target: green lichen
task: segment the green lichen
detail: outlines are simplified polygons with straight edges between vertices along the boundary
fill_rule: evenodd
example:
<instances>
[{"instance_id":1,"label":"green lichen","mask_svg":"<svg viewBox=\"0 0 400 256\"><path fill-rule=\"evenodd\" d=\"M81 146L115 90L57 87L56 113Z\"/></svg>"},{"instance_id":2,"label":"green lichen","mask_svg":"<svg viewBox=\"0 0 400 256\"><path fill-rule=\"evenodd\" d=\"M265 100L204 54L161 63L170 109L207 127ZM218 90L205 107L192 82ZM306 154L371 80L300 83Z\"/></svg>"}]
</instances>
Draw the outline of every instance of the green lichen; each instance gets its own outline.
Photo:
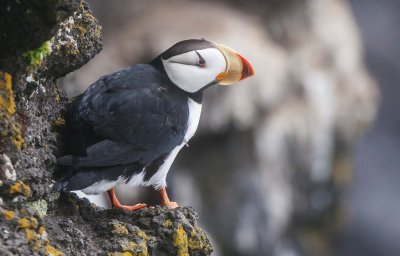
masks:
<instances>
[{"instance_id":1,"label":"green lichen","mask_svg":"<svg viewBox=\"0 0 400 256\"><path fill-rule=\"evenodd\" d=\"M130 247L134 250L131 252L133 252L135 256L148 256L148 251L147 244L143 241L139 243L131 242L129 242Z\"/></svg>"},{"instance_id":2,"label":"green lichen","mask_svg":"<svg viewBox=\"0 0 400 256\"><path fill-rule=\"evenodd\" d=\"M191 233L188 240L188 245L191 250L199 250L205 247L205 245L203 241L202 237L199 237L199 233L197 229L199 229L196 227Z\"/></svg>"},{"instance_id":3,"label":"green lichen","mask_svg":"<svg viewBox=\"0 0 400 256\"><path fill-rule=\"evenodd\" d=\"M31 66L36 65L40 65L42 62L45 56L47 56L52 51L51 46L54 40L54 38L51 39L45 42L38 48L37 49L25 52L23 55L28 61L28 62Z\"/></svg>"},{"instance_id":4,"label":"green lichen","mask_svg":"<svg viewBox=\"0 0 400 256\"><path fill-rule=\"evenodd\" d=\"M177 248L177 255L180 256L189 256L188 249L188 238L187 234L181 225L174 231L173 238L172 236L174 246Z\"/></svg>"},{"instance_id":5,"label":"green lichen","mask_svg":"<svg viewBox=\"0 0 400 256\"><path fill-rule=\"evenodd\" d=\"M166 228L168 228L172 226L172 221L168 219L163 223L163 226Z\"/></svg>"},{"instance_id":6,"label":"green lichen","mask_svg":"<svg viewBox=\"0 0 400 256\"><path fill-rule=\"evenodd\" d=\"M127 235L128 233L128 229L123 225L119 223L113 223L113 231L111 231L115 234L123 235Z\"/></svg>"},{"instance_id":7,"label":"green lichen","mask_svg":"<svg viewBox=\"0 0 400 256\"><path fill-rule=\"evenodd\" d=\"M36 210L39 215L40 216L42 217L46 215L47 214L47 210L48 206L47 201L46 201L42 199L39 200L27 203L27 206L32 209Z\"/></svg>"},{"instance_id":8,"label":"green lichen","mask_svg":"<svg viewBox=\"0 0 400 256\"><path fill-rule=\"evenodd\" d=\"M122 246L123 253L130 253L131 255L140 256L148 256L148 248L146 242L142 240L143 241L141 241L137 243L133 241L127 242L122 242L121 246Z\"/></svg>"},{"instance_id":9,"label":"green lichen","mask_svg":"<svg viewBox=\"0 0 400 256\"><path fill-rule=\"evenodd\" d=\"M116 256L119 255L124 255L145 256L149 255L148 249L147 242L149 238L146 233L138 228L133 231L131 235L135 237L134 241L130 241L125 239L121 239L118 243L121 247L121 252L114 252L108 254L110 255ZM112 224L113 230L111 231L115 234L121 235L124 237L130 233L126 227L117 221L113 221Z\"/></svg>"},{"instance_id":10,"label":"green lichen","mask_svg":"<svg viewBox=\"0 0 400 256\"><path fill-rule=\"evenodd\" d=\"M150 239L149 238L145 232L139 229L139 231L138 229L135 235L140 238L141 238L146 241Z\"/></svg>"}]
</instances>

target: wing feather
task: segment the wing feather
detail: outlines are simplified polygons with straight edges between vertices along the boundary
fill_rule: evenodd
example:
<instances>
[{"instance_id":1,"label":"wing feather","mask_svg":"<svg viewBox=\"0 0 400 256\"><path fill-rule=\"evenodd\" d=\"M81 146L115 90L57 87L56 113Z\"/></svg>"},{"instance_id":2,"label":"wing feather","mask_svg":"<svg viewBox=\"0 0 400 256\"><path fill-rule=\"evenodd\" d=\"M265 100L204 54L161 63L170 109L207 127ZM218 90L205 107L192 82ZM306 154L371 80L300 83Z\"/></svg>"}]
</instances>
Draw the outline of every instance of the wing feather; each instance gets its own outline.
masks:
<instances>
[{"instance_id":1,"label":"wing feather","mask_svg":"<svg viewBox=\"0 0 400 256\"><path fill-rule=\"evenodd\" d=\"M120 165L138 162L145 164L170 151L183 142L184 136L186 131L189 112L187 102L187 97L171 86L159 72L150 65L137 65L104 77L100 79L88 88L73 104L72 119L77 125L89 127L99 140L94 143L85 145L86 151L86 156L67 155L58 159L59 164L78 167L96 167Z\"/></svg>"}]
</instances>

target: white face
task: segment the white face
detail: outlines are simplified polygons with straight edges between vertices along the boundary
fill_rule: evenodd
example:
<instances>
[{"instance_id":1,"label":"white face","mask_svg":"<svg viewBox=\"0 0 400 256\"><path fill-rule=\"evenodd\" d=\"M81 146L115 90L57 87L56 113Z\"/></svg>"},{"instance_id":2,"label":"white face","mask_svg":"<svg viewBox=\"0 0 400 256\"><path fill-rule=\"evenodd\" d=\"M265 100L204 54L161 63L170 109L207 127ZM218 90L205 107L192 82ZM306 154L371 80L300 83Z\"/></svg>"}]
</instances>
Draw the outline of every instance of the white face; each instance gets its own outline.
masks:
<instances>
[{"instance_id":1,"label":"white face","mask_svg":"<svg viewBox=\"0 0 400 256\"><path fill-rule=\"evenodd\" d=\"M207 85L215 81L218 75L226 71L226 60L222 53L217 48L209 48L205 49L188 52L174 56L162 61L166 72L171 81L175 83L177 86L186 91L192 93L196 92Z\"/></svg>"}]
</instances>

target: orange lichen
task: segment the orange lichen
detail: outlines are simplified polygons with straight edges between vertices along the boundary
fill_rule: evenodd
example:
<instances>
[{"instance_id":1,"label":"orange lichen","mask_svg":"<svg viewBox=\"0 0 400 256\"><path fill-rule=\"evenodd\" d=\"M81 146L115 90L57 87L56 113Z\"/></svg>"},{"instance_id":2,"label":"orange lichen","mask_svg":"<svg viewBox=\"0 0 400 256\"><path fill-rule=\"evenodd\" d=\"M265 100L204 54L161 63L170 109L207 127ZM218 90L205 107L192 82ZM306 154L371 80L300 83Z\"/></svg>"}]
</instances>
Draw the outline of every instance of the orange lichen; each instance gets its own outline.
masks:
<instances>
[{"instance_id":1,"label":"orange lichen","mask_svg":"<svg viewBox=\"0 0 400 256\"><path fill-rule=\"evenodd\" d=\"M11 220L15 219L15 222L18 226L18 230L25 233L25 237L31 247L31 250L40 252L40 254L58 256L65 255L59 251L49 243L44 226L39 226L39 222L40 218L34 217L29 213L26 209L22 208L15 212L11 211L7 211L0 208L0 212L7 220Z\"/></svg>"},{"instance_id":2,"label":"orange lichen","mask_svg":"<svg viewBox=\"0 0 400 256\"><path fill-rule=\"evenodd\" d=\"M13 220L15 216L15 212L11 211L7 211L3 212L3 215L5 219L11 221L9 220Z\"/></svg>"},{"instance_id":3,"label":"orange lichen","mask_svg":"<svg viewBox=\"0 0 400 256\"><path fill-rule=\"evenodd\" d=\"M21 218L20 220L19 218L18 224L19 222L19 227L22 228L30 228L31 226L31 222L29 218Z\"/></svg>"},{"instance_id":4,"label":"orange lichen","mask_svg":"<svg viewBox=\"0 0 400 256\"><path fill-rule=\"evenodd\" d=\"M54 247L50 245L46 245L45 250L46 255L56 256L60 256L65 255L60 251L58 250Z\"/></svg>"},{"instance_id":5,"label":"orange lichen","mask_svg":"<svg viewBox=\"0 0 400 256\"><path fill-rule=\"evenodd\" d=\"M16 136L13 136L12 143L17 146L18 150L19 148L20 150L24 142L24 140L19 132L14 135Z\"/></svg>"},{"instance_id":6,"label":"orange lichen","mask_svg":"<svg viewBox=\"0 0 400 256\"><path fill-rule=\"evenodd\" d=\"M21 130L19 124L13 120L13 115L16 111L15 107L14 94L12 86L12 76L8 73L0 71L0 119L3 119L5 121L6 129L3 129L0 133L1 137L5 137L10 136L13 144L20 150L24 141L21 135Z\"/></svg>"},{"instance_id":7,"label":"orange lichen","mask_svg":"<svg viewBox=\"0 0 400 256\"><path fill-rule=\"evenodd\" d=\"M41 240L39 234L36 233L34 229L29 228L25 228L25 236L27 240L30 244L33 250L36 251L41 249L43 245Z\"/></svg>"},{"instance_id":8,"label":"orange lichen","mask_svg":"<svg viewBox=\"0 0 400 256\"><path fill-rule=\"evenodd\" d=\"M37 234L34 230L27 228L25 230L26 235L26 239L29 241L33 241L38 239L38 235Z\"/></svg>"},{"instance_id":9,"label":"orange lichen","mask_svg":"<svg viewBox=\"0 0 400 256\"><path fill-rule=\"evenodd\" d=\"M31 228L36 229L38 228L38 222L37 218L33 217L31 217L30 220L31 224Z\"/></svg>"},{"instance_id":10,"label":"orange lichen","mask_svg":"<svg viewBox=\"0 0 400 256\"><path fill-rule=\"evenodd\" d=\"M133 256L133 254L129 252L125 251L127 252L118 252L110 253L107 255L112 256Z\"/></svg>"},{"instance_id":11,"label":"orange lichen","mask_svg":"<svg viewBox=\"0 0 400 256\"><path fill-rule=\"evenodd\" d=\"M38 234L40 234L40 235L44 233L45 231L45 230L44 226L40 226L38 230Z\"/></svg>"},{"instance_id":12,"label":"orange lichen","mask_svg":"<svg viewBox=\"0 0 400 256\"><path fill-rule=\"evenodd\" d=\"M5 72L0 71L0 109L2 109L6 110L9 115L11 115L15 113L15 107L14 96L12 88L12 79L11 75Z\"/></svg>"},{"instance_id":13,"label":"orange lichen","mask_svg":"<svg viewBox=\"0 0 400 256\"><path fill-rule=\"evenodd\" d=\"M10 187L10 194L21 194L25 196L26 197L30 197L32 194L30 187L22 182L23 181L19 181Z\"/></svg>"}]
</instances>

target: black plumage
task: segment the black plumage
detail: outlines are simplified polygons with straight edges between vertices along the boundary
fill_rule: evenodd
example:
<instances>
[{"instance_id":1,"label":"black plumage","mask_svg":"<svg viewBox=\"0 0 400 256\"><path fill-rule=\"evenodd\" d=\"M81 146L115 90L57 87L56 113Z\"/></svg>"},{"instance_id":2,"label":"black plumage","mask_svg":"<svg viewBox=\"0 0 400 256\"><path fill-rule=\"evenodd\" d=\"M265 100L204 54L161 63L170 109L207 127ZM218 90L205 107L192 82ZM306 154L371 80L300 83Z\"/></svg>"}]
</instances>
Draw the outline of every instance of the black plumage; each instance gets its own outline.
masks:
<instances>
[{"instance_id":1,"label":"black plumage","mask_svg":"<svg viewBox=\"0 0 400 256\"><path fill-rule=\"evenodd\" d=\"M193 96L197 101L201 100L201 92L191 95L175 86L158 66L157 60L150 64L136 65L103 77L90 86L84 93L74 99L67 109L65 134L69 145L66 151L67 155L59 158L57 163L63 167L56 175L55 189L61 191L79 190L102 180L116 180L119 176L127 180L134 174L140 172L146 167L145 179L150 179L163 161L174 148L182 143L187 127L189 111L188 106L188 96Z\"/></svg>"}]
</instances>

